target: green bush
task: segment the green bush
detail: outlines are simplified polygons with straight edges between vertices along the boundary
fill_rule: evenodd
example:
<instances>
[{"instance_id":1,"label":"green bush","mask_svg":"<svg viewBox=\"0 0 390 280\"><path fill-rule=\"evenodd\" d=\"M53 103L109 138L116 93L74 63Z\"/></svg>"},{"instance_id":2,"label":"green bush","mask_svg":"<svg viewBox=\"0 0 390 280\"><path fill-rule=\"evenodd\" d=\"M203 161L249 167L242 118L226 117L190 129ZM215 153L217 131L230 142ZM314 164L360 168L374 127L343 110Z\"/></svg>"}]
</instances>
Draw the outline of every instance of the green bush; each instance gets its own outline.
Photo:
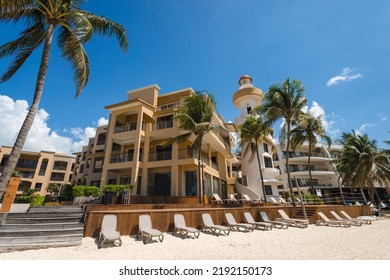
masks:
<instances>
[{"instance_id":1,"label":"green bush","mask_svg":"<svg viewBox=\"0 0 390 280\"><path fill-rule=\"evenodd\" d=\"M94 186L86 186L84 190L84 196L91 197L99 197L100 193L100 191L98 187Z\"/></svg>"},{"instance_id":2,"label":"green bush","mask_svg":"<svg viewBox=\"0 0 390 280\"><path fill-rule=\"evenodd\" d=\"M111 192L117 195L120 195L124 189L127 189L132 190L134 187L134 185L128 184L124 185L107 185L103 187L103 193L106 193Z\"/></svg>"},{"instance_id":3,"label":"green bush","mask_svg":"<svg viewBox=\"0 0 390 280\"><path fill-rule=\"evenodd\" d=\"M84 191L86 187L87 186L74 186L72 190L72 193L73 197L79 197L84 196Z\"/></svg>"},{"instance_id":4,"label":"green bush","mask_svg":"<svg viewBox=\"0 0 390 280\"><path fill-rule=\"evenodd\" d=\"M100 193L100 191L98 187L94 186L74 186L72 190L72 193L73 197L79 197L83 196L90 197L90 196L95 197L99 197Z\"/></svg>"},{"instance_id":5,"label":"green bush","mask_svg":"<svg viewBox=\"0 0 390 280\"><path fill-rule=\"evenodd\" d=\"M45 200L45 196L42 196L38 194L34 194L30 196L30 200L31 206L41 206L43 205Z\"/></svg>"},{"instance_id":6,"label":"green bush","mask_svg":"<svg viewBox=\"0 0 390 280\"><path fill-rule=\"evenodd\" d=\"M15 197L15 201L13 202L18 203L30 203L30 197L31 199L30 195L19 195Z\"/></svg>"}]
</instances>

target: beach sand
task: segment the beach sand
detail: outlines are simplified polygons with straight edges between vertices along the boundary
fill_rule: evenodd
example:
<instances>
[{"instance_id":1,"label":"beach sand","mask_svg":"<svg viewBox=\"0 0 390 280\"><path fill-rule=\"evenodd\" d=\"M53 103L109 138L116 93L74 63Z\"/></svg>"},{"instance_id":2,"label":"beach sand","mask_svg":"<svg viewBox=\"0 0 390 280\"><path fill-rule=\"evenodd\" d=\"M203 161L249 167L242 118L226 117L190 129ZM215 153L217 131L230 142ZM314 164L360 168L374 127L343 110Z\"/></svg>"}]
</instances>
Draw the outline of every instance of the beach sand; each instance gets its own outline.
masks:
<instances>
[{"instance_id":1,"label":"beach sand","mask_svg":"<svg viewBox=\"0 0 390 280\"><path fill-rule=\"evenodd\" d=\"M20 251L0 254L0 259L5 260L390 260L390 217L381 217L371 225L355 226L348 228L330 227L311 225L306 229L302 229L290 227L286 230L274 229L270 231L257 230L247 233L233 232L228 236L216 236L209 234L201 233L199 239L173 237L171 233L164 233L164 242L153 242L146 245L140 240L135 240L135 236L122 236L123 245L119 247L108 244L97 250L96 238L84 238L81 245L77 246Z\"/></svg>"}]
</instances>

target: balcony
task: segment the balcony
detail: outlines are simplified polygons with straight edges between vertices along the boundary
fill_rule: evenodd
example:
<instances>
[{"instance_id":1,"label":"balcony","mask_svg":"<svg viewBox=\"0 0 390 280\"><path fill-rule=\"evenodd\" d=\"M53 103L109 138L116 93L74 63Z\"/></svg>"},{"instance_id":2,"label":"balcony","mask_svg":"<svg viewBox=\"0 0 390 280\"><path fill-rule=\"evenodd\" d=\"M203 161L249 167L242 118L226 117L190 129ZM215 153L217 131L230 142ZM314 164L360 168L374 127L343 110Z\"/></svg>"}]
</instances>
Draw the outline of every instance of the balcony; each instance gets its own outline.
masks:
<instances>
[{"instance_id":1,"label":"balcony","mask_svg":"<svg viewBox=\"0 0 390 280\"><path fill-rule=\"evenodd\" d=\"M163 151L161 152L153 152L149 153L149 161L151 162L156 161L171 160L172 158L172 151Z\"/></svg>"},{"instance_id":2,"label":"balcony","mask_svg":"<svg viewBox=\"0 0 390 280\"><path fill-rule=\"evenodd\" d=\"M137 122L130 122L132 123L128 123L123 125L119 125L115 127L115 129L114 133L120 133L129 131L133 131L137 129Z\"/></svg>"},{"instance_id":3,"label":"balcony","mask_svg":"<svg viewBox=\"0 0 390 280\"><path fill-rule=\"evenodd\" d=\"M134 153L122 153L120 154L111 155L110 157L110 163L119 163L133 161Z\"/></svg>"},{"instance_id":4,"label":"balcony","mask_svg":"<svg viewBox=\"0 0 390 280\"><path fill-rule=\"evenodd\" d=\"M155 123L154 131L155 130L159 130L163 129L172 128L173 126L173 120L169 120L165 121L160 121Z\"/></svg>"},{"instance_id":5,"label":"balcony","mask_svg":"<svg viewBox=\"0 0 390 280\"><path fill-rule=\"evenodd\" d=\"M180 149L178 154L178 158L181 159L187 159L192 158L197 161L198 156L197 152L193 149ZM205 156L202 153L201 156L201 161L207 165L210 166L210 159ZM215 162L211 160L211 167L214 169L218 170L218 164Z\"/></svg>"}]
</instances>

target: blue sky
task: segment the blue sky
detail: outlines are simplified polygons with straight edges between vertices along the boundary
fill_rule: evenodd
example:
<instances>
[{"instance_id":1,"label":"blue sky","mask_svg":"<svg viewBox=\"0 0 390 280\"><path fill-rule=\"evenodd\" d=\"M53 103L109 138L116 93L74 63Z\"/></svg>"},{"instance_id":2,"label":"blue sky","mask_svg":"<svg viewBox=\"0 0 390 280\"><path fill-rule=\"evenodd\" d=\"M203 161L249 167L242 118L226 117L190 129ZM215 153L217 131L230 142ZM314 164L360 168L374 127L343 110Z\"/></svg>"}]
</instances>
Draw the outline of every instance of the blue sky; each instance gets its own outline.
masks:
<instances>
[{"instance_id":1,"label":"blue sky","mask_svg":"<svg viewBox=\"0 0 390 280\"><path fill-rule=\"evenodd\" d=\"M103 106L125 101L127 91L155 83L159 85L162 93L190 87L196 90L207 90L215 95L219 113L228 121L233 121L240 112L232 104L232 95L238 88L237 82L241 75L248 74L253 78L253 84L266 92L270 84L279 83L288 77L301 80L307 89L305 93L312 111L324 114L327 131L335 140L344 132L357 131L377 140L380 147L387 147L382 141L390 139L390 122L388 82L390 78L390 1L308 1L218 0L139 0L88 1L82 8L124 24L128 32L129 44L128 53L122 53L115 40L96 36L86 47L91 63L91 74L89 82L79 98L74 98L75 89L70 66L54 48L52 53L37 123L26 146L29 150L54 149L68 153L79 149L92 134L96 125L104 123L109 114ZM18 130L17 126L32 98L40 52L34 54L12 79L0 85L0 145L12 145ZM0 44L10 41L22 30L22 26L0 23ZM3 58L0 62L0 73L4 72L10 61Z\"/></svg>"}]
</instances>

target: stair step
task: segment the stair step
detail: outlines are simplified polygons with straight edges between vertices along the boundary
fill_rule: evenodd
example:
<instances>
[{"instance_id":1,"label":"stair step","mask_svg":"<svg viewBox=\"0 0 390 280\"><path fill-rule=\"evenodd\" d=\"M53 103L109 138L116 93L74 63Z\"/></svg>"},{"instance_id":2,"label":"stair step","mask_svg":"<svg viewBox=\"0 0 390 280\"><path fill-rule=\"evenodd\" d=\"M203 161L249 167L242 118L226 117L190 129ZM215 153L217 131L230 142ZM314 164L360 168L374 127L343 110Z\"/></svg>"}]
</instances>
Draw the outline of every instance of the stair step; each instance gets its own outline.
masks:
<instances>
[{"instance_id":1,"label":"stair step","mask_svg":"<svg viewBox=\"0 0 390 280\"><path fill-rule=\"evenodd\" d=\"M61 223L71 223L69 222L77 223L82 221L80 218L76 217L72 217L66 218L68 217L52 217L54 218L49 217L46 217L42 218L6 218L3 222L3 224L40 224Z\"/></svg>"},{"instance_id":2,"label":"stair step","mask_svg":"<svg viewBox=\"0 0 390 280\"><path fill-rule=\"evenodd\" d=\"M55 229L40 229L18 230L14 230L0 229L0 238L9 237L28 237L47 236L55 236L67 234L66 235L72 234L83 235L84 230L81 226L77 228Z\"/></svg>"},{"instance_id":3,"label":"stair step","mask_svg":"<svg viewBox=\"0 0 390 280\"><path fill-rule=\"evenodd\" d=\"M48 217L46 216L53 217L83 217L85 213L81 212L26 212L24 213L9 213L7 214L7 218L16 217L21 217L19 218L25 217L29 217L27 218L34 217L38 217L36 218L43 217Z\"/></svg>"},{"instance_id":4,"label":"stair step","mask_svg":"<svg viewBox=\"0 0 390 280\"><path fill-rule=\"evenodd\" d=\"M4 245L0 244L0 253L3 253L16 251L31 250L42 249L51 248L66 247L77 246L82 244L82 243L81 239L77 240L68 241L60 242L51 242L43 243L15 244L8 244Z\"/></svg>"},{"instance_id":5,"label":"stair step","mask_svg":"<svg viewBox=\"0 0 390 280\"><path fill-rule=\"evenodd\" d=\"M28 230L38 230L43 228L58 229L58 230L72 228L84 228L84 224L81 222L74 222L72 223L53 223L43 224L45 223L37 224L9 224L1 225L0 227L0 231L3 230L9 230L9 231L13 230L17 231Z\"/></svg>"},{"instance_id":6,"label":"stair step","mask_svg":"<svg viewBox=\"0 0 390 280\"><path fill-rule=\"evenodd\" d=\"M82 207L77 205L73 206L71 205L69 206L31 206L28 211L29 213L46 212L64 212L68 213L73 212L84 212L84 207Z\"/></svg>"},{"instance_id":7,"label":"stair step","mask_svg":"<svg viewBox=\"0 0 390 280\"><path fill-rule=\"evenodd\" d=\"M59 243L69 241L81 241L83 236L82 234L62 234L64 235L48 236L43 236L21 237L2 237L0 240L0 245L4 246L5 245L20 244L18 245L25 244L39 244L59 242Z\"/></svg>"}]
</instances>

